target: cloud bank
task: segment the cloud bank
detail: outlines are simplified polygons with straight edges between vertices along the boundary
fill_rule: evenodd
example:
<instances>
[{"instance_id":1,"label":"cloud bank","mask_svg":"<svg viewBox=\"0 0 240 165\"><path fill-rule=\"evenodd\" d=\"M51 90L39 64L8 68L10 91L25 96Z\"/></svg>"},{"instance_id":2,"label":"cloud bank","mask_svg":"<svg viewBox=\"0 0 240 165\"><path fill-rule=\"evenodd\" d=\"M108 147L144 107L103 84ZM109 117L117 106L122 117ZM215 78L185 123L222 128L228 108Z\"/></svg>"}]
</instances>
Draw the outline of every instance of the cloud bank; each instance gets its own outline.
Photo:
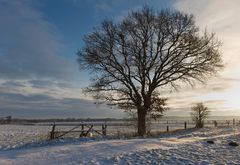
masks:
<instances>
[{"instance_id":1,"label":"cloud bank","mask_svg":"<svg viewBox=\"0 0 240 165\"><path fill-rule=\"evenodd\" d=\"M46 14L31 5L36 1L26 0L21 1L15 0L0 0L0 106L0 116L11 115L26 118L67 117L116 117L124 115L121 110L112 110L108 107L101 105L96 106L92 100L81 94L81 84L88 82L89 77L85 72L81 78L81 83L72 78L77 76L76 71L77 65L71 57L67 57L62 54L65 45L62 44L62 37L57 26L48 21ZM164 96L169 97L169 104L170 109L167 115L188 115L191 107L194 102L203 101L212 109L214 115L240 115L240 105L239 101L240 95L240 69L239 65L240 61L240 19L239 12L240 0L183 0L179 1L167 0L160 1L156 0L126 1L109 1L105 0L101 1L89 0L90 1L72 0L74 5L86 5L85 12L97 20L93 24L100 22L104 15L117 20L121 20L132 9L138 9L144 4L148 4L154 8L174 7L179 10L194 14L197 23L203 31L206 28L210 31L216 32L217 37L223 42L221 50L226 68L220 77L211 79L207 85L200 85L193 89L188 87L184 87L178 92L164 92ZM47 6L47 1L37 1L37 3L42 3ZM76 7L73 12L82 12ZM92 29L91 25L86 25L86 29ZM91 12L86 11L91 8ZM80 22L84 24L87 22Z\"/></svg>"},{"instance_id":2,"label":"cloud bank","mask_svg":"<svg viewBox=\"0 0 240 165\"><path fill-rule=\"evenodd\" d=\"M204 102L210 107L213 112L213 115L240 115L240 105L238 99L240 96L240 86L239 88L240 80L240 69L239 65L240 61L240 20L239 11L240 1L236 0L231 0L227 1L223 0L203 0L199 1L195 0L183 0L179 1L176 1L173 6L178 10L189 13L194 15L196 19L196 23L202 31L206 29L210 32L214 32L219 40L223 42L223 44L220 49L223 56L223 60L225 67L223 71L217 78L213 78L208 81L206 85L198 86L194 89L183 90L178 93L173 94L168 97L173 98L170 103L174 109L184 109L188 111L190 110L190 105L195 102Z\"/></svg>"},{"instance_id":3,"label":"cloud bank","mask_svg":"<svg viewBox=\"0 0 240 165\"><path fill-rule=\"evenodd\" d=\"M176 2L174 6L179 10L186 12L191 13L196 17L196 23L204 30L206 27L211 33L211 31L215 32L217 36L223 43L221 50L222 52L224 61L227 67L226 70L230 72L234 69L239 69L240 57L240 30L239 32L240 26L240 19L239 12L240 0L203 0L199 1L195 0L181 0Z\"/></svg>"}]
</instances>

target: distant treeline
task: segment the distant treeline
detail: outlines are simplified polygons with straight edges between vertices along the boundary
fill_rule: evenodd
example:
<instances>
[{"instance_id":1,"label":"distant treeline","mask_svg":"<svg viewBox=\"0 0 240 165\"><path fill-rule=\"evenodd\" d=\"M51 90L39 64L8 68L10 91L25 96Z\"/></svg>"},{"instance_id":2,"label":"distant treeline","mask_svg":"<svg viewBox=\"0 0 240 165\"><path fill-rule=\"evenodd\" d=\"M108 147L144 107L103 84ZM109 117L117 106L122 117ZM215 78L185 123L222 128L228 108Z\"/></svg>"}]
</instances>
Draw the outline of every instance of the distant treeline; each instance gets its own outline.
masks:
<instances>
[{"instance_id":1,"label":"distant treeline","mask_svg":"<svg viewBox=\"0 0 240 165\"><path fill-rule=\"evenodd\" d=\"M56 118L48 119L30 119L14 118L10 117L12 116L8 116L6 117L0 117L0 124L5 124L10 123L15 124L13 123L20 124L29 124L34 123L57 122L101 122L108 121L106 122L117 121L132 121L136 119L130 118L121 118L123 119L115 118L66 118L60 119ZM165 116L157 120L160 121L169 121L167 122L176 121L191 121L191 118L189 117L169 116ZM206 121L220 120L224 121L228 120L231 121L234 119L239 122L240 120L240 116L212 116Z\"/></svg>"},{"instance_id":2,"label":"distant treeline","mask_svg":"<svg viewBox=\"0 0 240 165\"><path fill-rule=\"evenodd\" d=\"M89 122L93 121L91 122L106 121L128 121L128 120L130 121L131 119L124 119L108 118L73 118L57 119L26 119L12 118L11 121L11 123L34 123L55 122Z\"/></svg>"},{"instance_id":3,"label":"distant treeline","mask_svg":"<svg viewBox=\"0 0 240 165\"><path fill-rule=\"evenodd\" d=\"M11 116L7 116L5 117L0 117L0 124L7 124L11 123L12 117Z\"/></svg>"}]
</instances>

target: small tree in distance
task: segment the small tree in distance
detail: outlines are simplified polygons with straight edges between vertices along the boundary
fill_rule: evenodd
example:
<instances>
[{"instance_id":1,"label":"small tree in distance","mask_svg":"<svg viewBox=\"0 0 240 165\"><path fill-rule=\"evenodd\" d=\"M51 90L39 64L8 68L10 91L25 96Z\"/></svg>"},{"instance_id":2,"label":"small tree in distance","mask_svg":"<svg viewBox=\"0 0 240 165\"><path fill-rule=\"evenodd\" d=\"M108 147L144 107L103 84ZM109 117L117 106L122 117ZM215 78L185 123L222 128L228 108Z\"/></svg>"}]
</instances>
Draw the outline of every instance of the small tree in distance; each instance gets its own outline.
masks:
<instances>
[{"instance_id":1,"label":"small tree in distance","mask_svg":"<svg viewBox=\"0 0 240 165\"><path fill-rule=\"evenodd\" d=\"M204 124L204 120L208 118L210 114L210 112L208 108L209 107L204 106L204 104L202 103L198 103L190 109L192 110L191 114L192 120L194 121L196 125L195 127L198 128L203 128Z\"/></svg>"},{"instance_id":2,"label":"small tree in distance","mask_svg":"<svg viewBox=\"0 0 240 165\"><path fill-rule=\"evenodd\" d=\"M143 136L146 132L146 116L152 114L153 117L160 116L165 109L166 99L161 97L161 87L169 87L178 88L179 84L187 83L193 86L195 81L205 82L206 78L215 73L222 67L221 55L218 50L220 45L219 41L215 39L214 34L205 33L201 35L198 28L195 25L194 16L173 10L167 10L155 11L146 6L140 10L132 12L119 23L112 21L103 21L102 25L89 34L84 37L84 45L78 53L78 61L81 69L87 69L93 72L92 84L84 91L91 93L95 98L106 101L110 105L115 105L125 110L136 111L138 120L138 135Z\"/></svg>"}]
</instances>

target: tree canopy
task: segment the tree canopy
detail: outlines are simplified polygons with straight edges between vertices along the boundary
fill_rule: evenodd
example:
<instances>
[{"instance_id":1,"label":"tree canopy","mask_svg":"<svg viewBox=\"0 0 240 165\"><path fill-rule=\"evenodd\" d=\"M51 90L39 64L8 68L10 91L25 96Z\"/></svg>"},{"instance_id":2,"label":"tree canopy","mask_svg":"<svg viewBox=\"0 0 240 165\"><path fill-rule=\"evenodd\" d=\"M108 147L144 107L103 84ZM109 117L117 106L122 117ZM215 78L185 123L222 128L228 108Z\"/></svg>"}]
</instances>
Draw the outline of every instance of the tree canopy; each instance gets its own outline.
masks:
<instances>
[{"instance_id":1,"label":"tree canopy","mask_svg":"<svg viewBox=\"0 0 240 165\"><path fill-rule=\"evenodd\" d=\"M221 56L219 52L220 42L216 39L214 34L206 32L200 33L199 29L195 24L193 15L186 14L175 10L165 10L157 11L153 10L146 5L141 10L133 11L120 22L115 22L112 20L104 20L101 25L85 36L84 41L84 45L78 53L78 61L81 69L89 69L93 75L92 78L92 83L85 91L92 93L94 97L106 101L111 105L116 105L125 110L137 110L138 118L138 134L142 136L145 132L145 118L147 113L159 114L164 111L166 98L161 98L161 87L166 86L177 88L180 82L192 84L197 81L204 82L207 77L216 73L222 66Z\"/></svg>"}]
</instances>

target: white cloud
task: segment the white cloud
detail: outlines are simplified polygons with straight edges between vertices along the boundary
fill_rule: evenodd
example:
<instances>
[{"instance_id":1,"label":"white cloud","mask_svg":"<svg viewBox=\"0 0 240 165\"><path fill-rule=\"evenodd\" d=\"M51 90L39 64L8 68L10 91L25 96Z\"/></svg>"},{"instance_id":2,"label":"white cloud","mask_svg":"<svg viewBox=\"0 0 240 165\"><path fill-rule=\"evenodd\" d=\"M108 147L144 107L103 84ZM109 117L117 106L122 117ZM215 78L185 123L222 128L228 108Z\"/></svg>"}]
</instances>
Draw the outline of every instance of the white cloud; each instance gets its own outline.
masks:
<instances>
[{"instance_id":1,"label":"white cloud","mask_svg":"<svg viewBox=\"0 0 240 165\"><path fill-rule=\"evenodd\" d=\"M2 92L0 94L0 105L1 103L0 111L0 115L3 116L11 115L15 118L61 118L73 117L76 118L84 118L93 117L97 118L116 117L123 117L124 115L123 111L118 111L114 109L111 109L105 105L96 105L93 101L84 99L68 98L60 98L60 99L52 97L48 95L42 94L30 94L26 95L18 93Z\"/></svg>"},{"instance_id":2,"label":"white cloud","mask_svg":"<svg viewBox=\"0 0 240 165\"><path fill-rule=\"evenodd\" d=\"M219 77L211 79L207 83L207 85L199 86L194 89L182 90L180 92L170 95L170 101L169 105L172 106L172 109L189 109L191 103L196 102L203 102L212 109L214 115L239 115L240 110L239 105L240 92L239 88L240 82L240 76L239 72L240 68L239 64L240 62L240 17L239 12L240 0L200 0L202 1L194 0L182 0L180 1L176 1L174 5L175 8L186 13L190 13L194 15L196 19L196 24L200 27L201 31L206 29L211 32L215 32L218 39L222 41L223 45L221 48L221 52L223 56L223 60L226 66L224 70ZM180 115L181 113L179 110L178 112Z\"/></svg>"},{"instance_id":3,"label":"white cloud","mask_svg":"<svg viewBox=\"0 0 240 165\"><path fill-rule=\"evenodd\" d=\"M223 41L223 45L221 49L222 51L224 61L227 67L226 70L230 70L233 68L239 68L240 58L240 17L239 12L240 0L200 0L202 1L196 0L182 0L176 2L175 5L176 8L182 11L194 14L196 18L196 23L203 29L207 28L210 32L211 31L215 32L217 37L222 41Z\"/></svg>"}]
</instances>

